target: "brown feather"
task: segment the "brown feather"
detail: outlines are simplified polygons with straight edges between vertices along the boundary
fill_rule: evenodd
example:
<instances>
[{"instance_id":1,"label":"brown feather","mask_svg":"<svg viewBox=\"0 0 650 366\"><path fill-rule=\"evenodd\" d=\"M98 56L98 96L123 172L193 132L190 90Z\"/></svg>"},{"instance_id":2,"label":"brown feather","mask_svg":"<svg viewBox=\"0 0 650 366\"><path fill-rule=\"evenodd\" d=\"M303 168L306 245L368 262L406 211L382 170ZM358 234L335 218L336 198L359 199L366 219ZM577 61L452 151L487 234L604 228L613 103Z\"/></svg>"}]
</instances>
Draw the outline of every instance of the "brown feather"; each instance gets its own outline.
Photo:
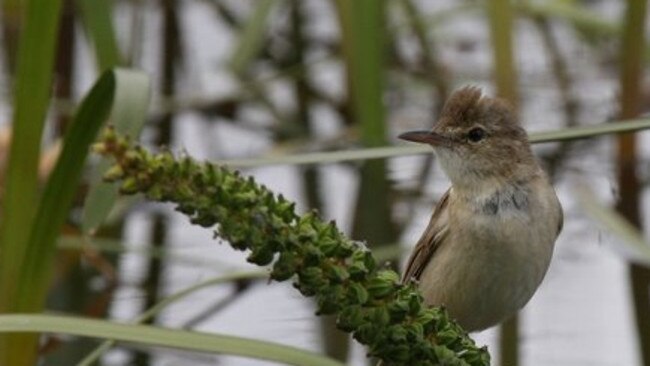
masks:
<instances>
[{"instance_id":1,"label":"brown feather","mask_svg":"<svg viewBox=\"0 0 650 366\"><path fill-rule=\"evenodd\" d=\"M435 252L442 244L447 233L448 227L447 219L449 197L451 189L449 189L440 199L435 208L427 228L416 245L407 263L402 279L402 283L406 283L412 280L419 280L421 274Z\"/></svg>"}]
</instances>

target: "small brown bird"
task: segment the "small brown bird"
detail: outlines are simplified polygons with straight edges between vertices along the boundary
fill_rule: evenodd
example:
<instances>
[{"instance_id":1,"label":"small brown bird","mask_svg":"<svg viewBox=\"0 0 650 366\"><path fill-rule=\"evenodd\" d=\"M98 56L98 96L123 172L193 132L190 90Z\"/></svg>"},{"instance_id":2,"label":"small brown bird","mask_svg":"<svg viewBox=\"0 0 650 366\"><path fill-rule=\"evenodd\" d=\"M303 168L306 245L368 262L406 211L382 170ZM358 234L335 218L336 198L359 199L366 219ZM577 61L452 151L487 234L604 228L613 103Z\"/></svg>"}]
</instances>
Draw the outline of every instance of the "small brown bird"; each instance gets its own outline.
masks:
<instances>
[{"instance_id":1,"label":"small brown bird","mask_svg":"<svg viewBox=\"0 0 650 366\"><path fill-rule=\"evenodd\" d=\"M431 145L443 169L451 180L451 186L438 203L427 227L410 257L403 278L403 282L416 281L428 305L444 306L466 331L477 331L496 325L514 314L528 302L540 284L550 264L555 241L562 228L563 218L562 208L546 175L537 162L531 150L526 133L518 123L511 108L502 100L482 96L480 88L466 87L453 93L445 105L438 121L432 130L408 132L398 136L402 139Z\"/></svg>"}]
</instances>

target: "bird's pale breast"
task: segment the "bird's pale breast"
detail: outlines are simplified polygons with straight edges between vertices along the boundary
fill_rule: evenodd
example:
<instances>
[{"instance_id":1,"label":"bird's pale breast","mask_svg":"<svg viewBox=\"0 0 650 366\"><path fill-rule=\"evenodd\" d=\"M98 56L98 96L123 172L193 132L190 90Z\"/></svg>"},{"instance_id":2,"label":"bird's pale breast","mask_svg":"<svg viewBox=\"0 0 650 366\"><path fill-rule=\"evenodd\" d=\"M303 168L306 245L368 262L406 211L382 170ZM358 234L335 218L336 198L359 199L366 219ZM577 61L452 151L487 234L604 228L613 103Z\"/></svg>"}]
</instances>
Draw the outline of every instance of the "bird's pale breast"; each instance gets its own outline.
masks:
<instances>
[{"instance_id":1,"label":"bird's pale breast","mask_svg":"<svg viewBox=\"0 0 650 366\"><path fill-rule=\"evenodd\" d=\"M506 187L485 197L463 198L451 191L447 228L449 232L420 277L420 288L428 304L445 306L453 317L468 331L480 330L497 324L513 314L526 304L542 281L551 259L556 236L559 204L552 188L543 177L542 180ZM529 185L544 185L539 190Z\"/></svg>"}]
</instances>

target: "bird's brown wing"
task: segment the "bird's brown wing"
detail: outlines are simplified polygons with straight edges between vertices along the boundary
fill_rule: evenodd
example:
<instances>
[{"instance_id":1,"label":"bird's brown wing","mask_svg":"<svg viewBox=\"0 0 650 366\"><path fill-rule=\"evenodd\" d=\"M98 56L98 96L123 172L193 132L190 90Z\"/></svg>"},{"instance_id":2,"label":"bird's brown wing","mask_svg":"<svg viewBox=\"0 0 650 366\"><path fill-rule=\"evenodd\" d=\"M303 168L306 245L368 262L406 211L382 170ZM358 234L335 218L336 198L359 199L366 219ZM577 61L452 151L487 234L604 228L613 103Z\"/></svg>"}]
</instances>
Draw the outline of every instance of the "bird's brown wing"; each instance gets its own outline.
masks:
<instances>
[{"instance_id":1,"label":"bird's brown wing","mask_svg":"<svg viewBox=\"0 0 650 366\"><path fill-rule=\"evenodd\" d=\"M434 253L440 246L448 232L448 205L451 187L441 198L435 208L429 223L427 227L415 247L407 263L406 268L402 277L402 283L406 283L412 280L419 280L424 269L429 262Z\"/></svg>"}]
</instances>

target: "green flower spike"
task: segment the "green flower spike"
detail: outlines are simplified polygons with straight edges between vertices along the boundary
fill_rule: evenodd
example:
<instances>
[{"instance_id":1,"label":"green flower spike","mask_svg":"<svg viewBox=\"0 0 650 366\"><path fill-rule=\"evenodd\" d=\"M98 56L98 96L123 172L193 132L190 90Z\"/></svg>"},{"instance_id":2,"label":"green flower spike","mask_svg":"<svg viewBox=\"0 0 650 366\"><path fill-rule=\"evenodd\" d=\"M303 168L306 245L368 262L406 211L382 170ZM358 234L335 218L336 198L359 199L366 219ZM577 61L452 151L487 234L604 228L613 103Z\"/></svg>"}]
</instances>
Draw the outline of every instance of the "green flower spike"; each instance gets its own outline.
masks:
<instances>
[{"instance_id":1,"label":"green flower spike","mask_svg":"<svg viewBox=\"0 0 650 366\"><path fill-rule=\"evenodd\" d=\"M278 282L294 278L294 285L303 295L315 297L318 305L317 314L336 314L340 329L352 333L355 339L368 346L368 356L380 358L386 366L401 365L460 365L485 366L491 363L486 348L479 348L455 322L451 321L444 309L426 307L414 285L401 285L397 274L393 270L380 269L365 245L346 238L332 222L323 222L314 211L301 216L295 214L295 205L256 182L224 167L198 163L187 157L177 159L168 152L154 154L131 144L127 138L118 135L109 127L94 148L95 152L114 159L114 166L106 173L105 180L120 181L122 194L143 194L150 200L175 203L178 211L187 215L193 224L215 229L215 235L227 240L234 249L249 251L248 261L260 265L272 265L270 277Z\"/></svg>"}]
</instances>

